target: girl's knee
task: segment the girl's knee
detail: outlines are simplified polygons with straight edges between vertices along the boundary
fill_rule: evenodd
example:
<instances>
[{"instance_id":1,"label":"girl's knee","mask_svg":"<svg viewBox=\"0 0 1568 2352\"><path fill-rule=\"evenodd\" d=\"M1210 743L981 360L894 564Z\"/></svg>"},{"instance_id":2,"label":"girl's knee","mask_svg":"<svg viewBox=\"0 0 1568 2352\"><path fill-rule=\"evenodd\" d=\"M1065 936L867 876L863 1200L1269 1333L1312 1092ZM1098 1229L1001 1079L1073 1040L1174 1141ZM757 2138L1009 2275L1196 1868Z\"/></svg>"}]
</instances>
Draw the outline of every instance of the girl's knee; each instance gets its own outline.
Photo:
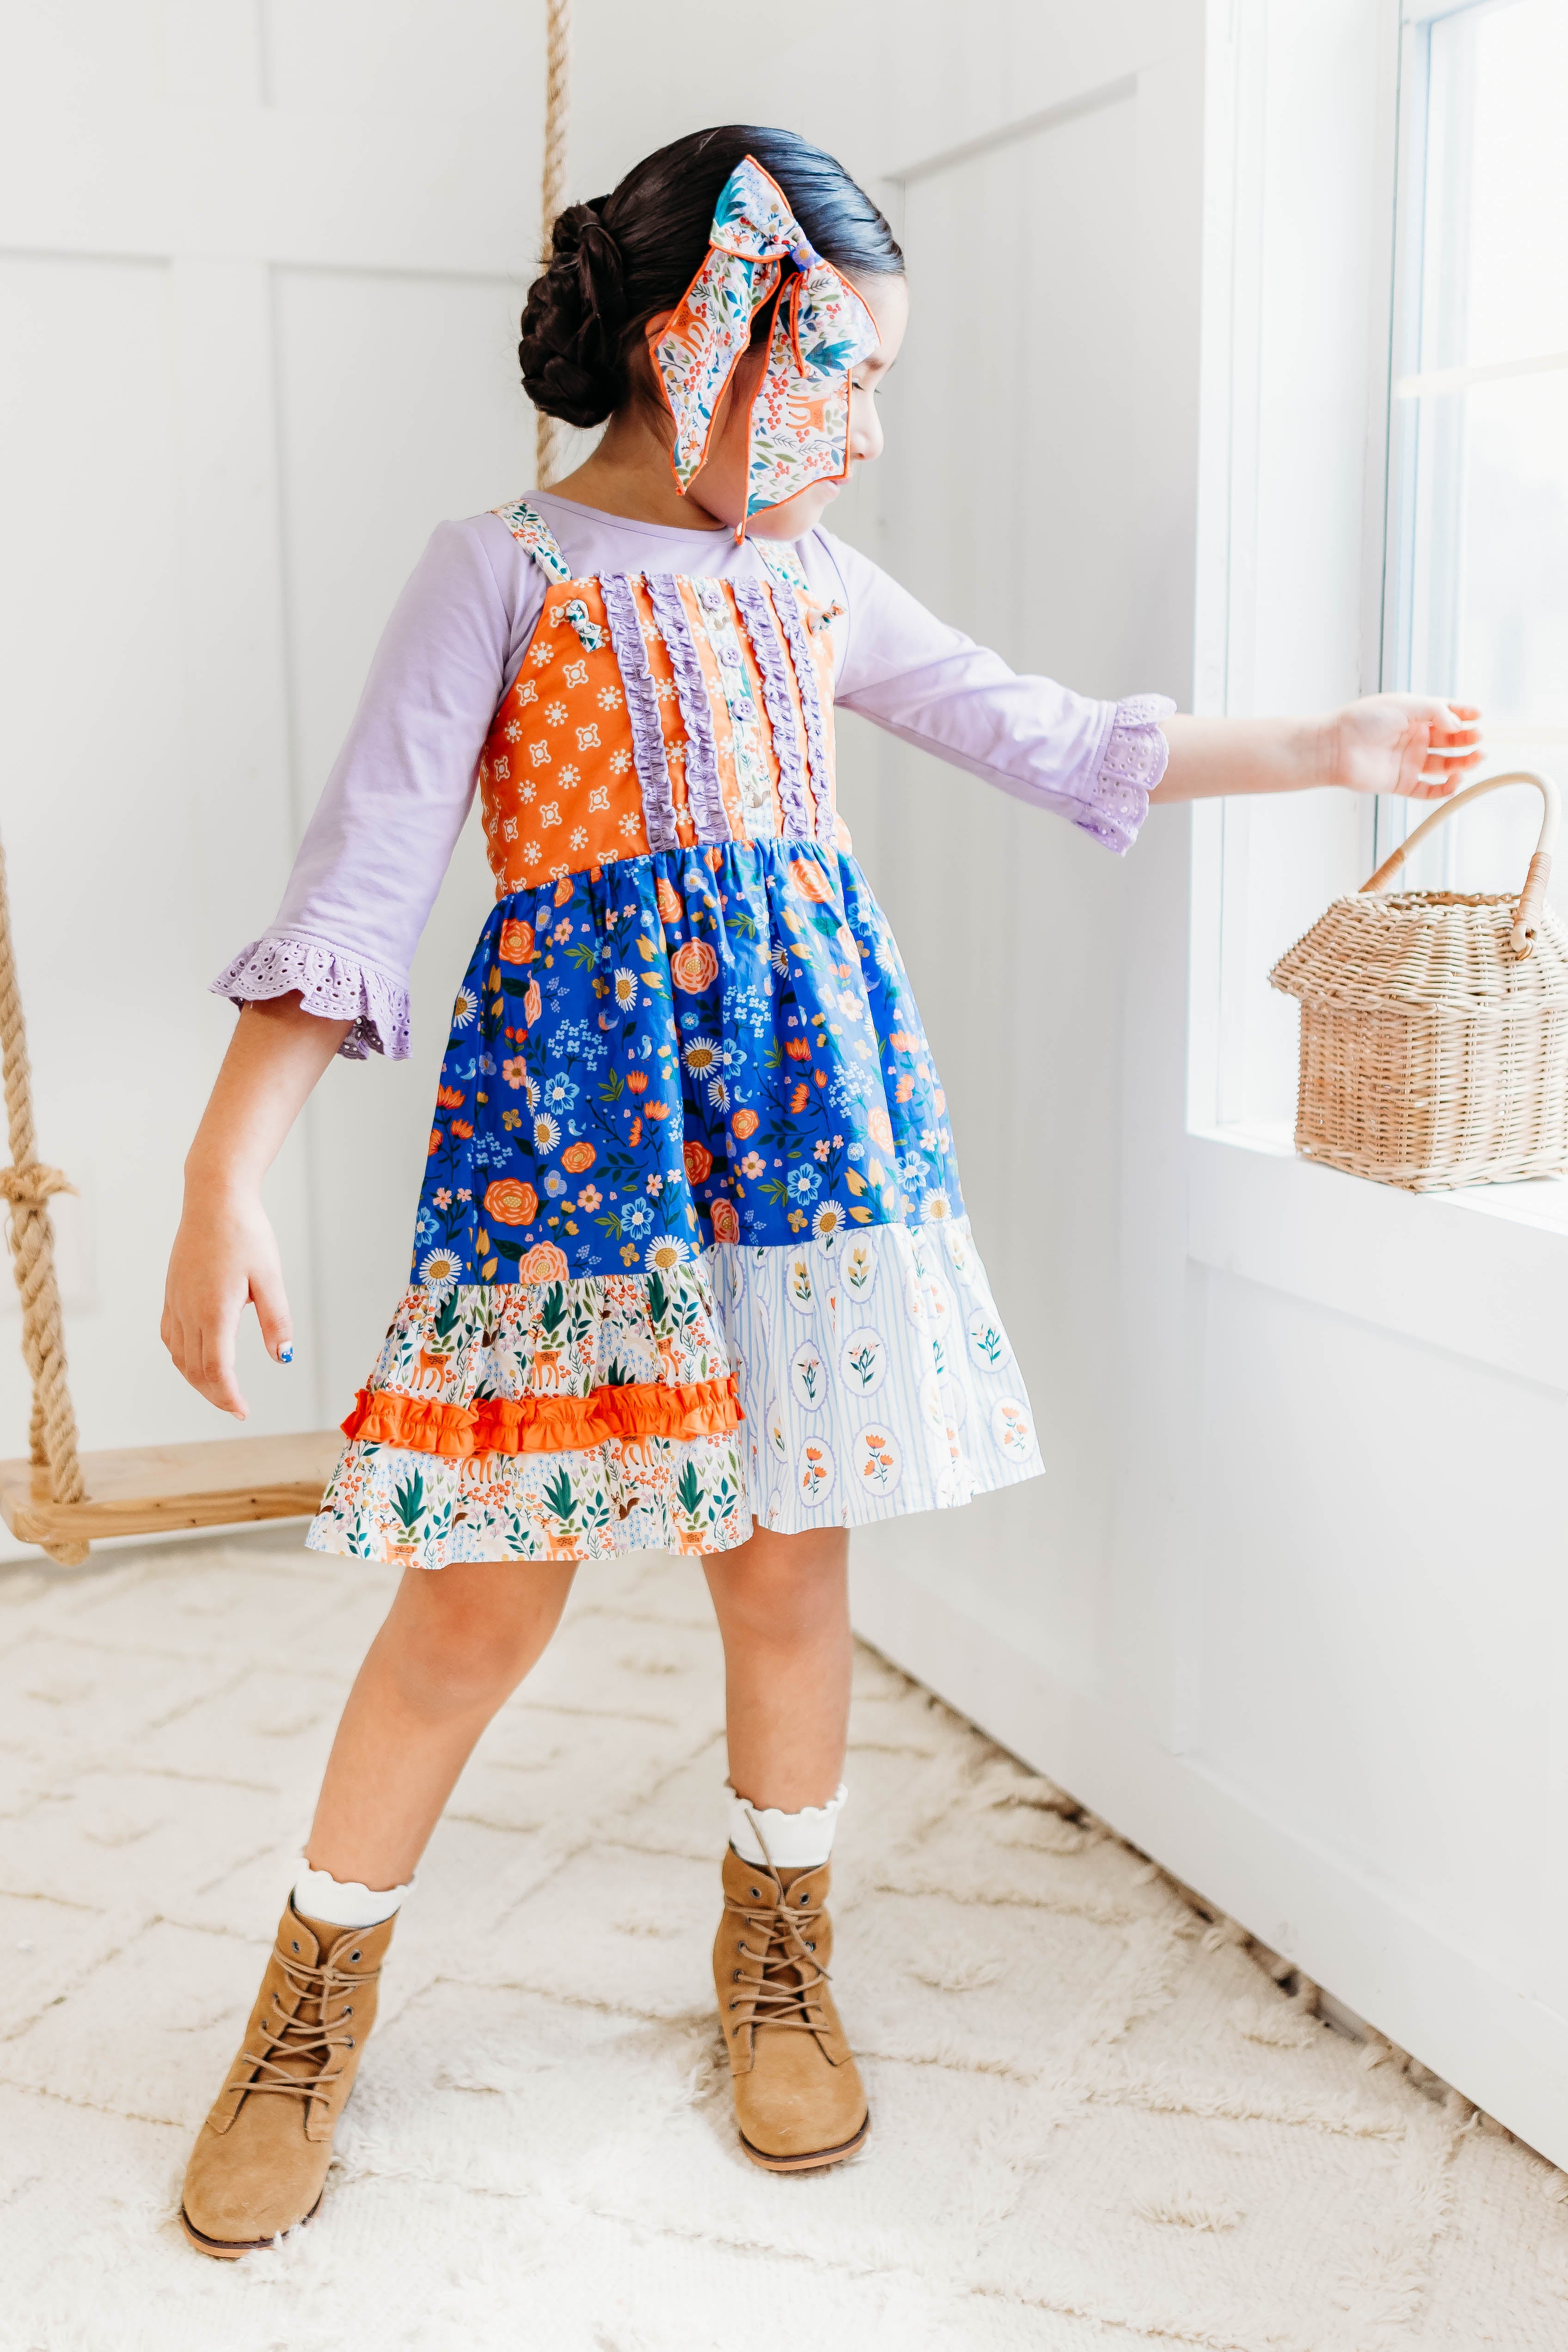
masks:
<instances>
[{"instance_id":1,"label":"girl's knee","mask_svg":"<svg viewBox=\"0 0 1568 2352\"><path fill-rule=\"evenodd\" d=\"M388 1628L395 1629L403 1676L437 1705L456 1708L500 1704L526 1673L548 1638L564 1597L518 1583L529 1570L507 1565L500 1576L486 1579L448 1569L434 1572L410 1570L423 1580L394 1611Z\"/></svg>"},{"instance_id":2,"label":"girl's knee","mask_svg":"<svg viewBox=\"0 0 1568 2352\"><path fill-rule=\"evenodd\" d=\"M742 1550L710 1562L710 1575L721 1619L726 1626L779 1642L815 1637L847 1612L847 1542L842 1530L825 1530L790 1537L761 1532Z\"/></svg>"}]
</instances>

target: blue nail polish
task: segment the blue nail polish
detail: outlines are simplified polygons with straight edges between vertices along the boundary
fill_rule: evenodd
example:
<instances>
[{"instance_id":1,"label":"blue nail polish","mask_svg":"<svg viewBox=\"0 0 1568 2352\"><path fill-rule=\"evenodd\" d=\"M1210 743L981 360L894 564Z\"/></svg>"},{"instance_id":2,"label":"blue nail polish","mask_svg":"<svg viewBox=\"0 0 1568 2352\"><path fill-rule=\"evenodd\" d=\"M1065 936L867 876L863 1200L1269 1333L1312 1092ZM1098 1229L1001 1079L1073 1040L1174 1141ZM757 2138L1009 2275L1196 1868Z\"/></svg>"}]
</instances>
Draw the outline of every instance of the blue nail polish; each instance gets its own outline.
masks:
<instances>
[{"instance_id":1,"label":"blue nail polish","mask_svg":"<svg viewBox=\"0 0 1568 2352\"><path fill-rule=\"evenodd\" d=\"M280 1364L290 1364L293 1360L293 1344L289 1342L281 1346L279 1351L278 1360Z\"/></svg>"}]
</instances>

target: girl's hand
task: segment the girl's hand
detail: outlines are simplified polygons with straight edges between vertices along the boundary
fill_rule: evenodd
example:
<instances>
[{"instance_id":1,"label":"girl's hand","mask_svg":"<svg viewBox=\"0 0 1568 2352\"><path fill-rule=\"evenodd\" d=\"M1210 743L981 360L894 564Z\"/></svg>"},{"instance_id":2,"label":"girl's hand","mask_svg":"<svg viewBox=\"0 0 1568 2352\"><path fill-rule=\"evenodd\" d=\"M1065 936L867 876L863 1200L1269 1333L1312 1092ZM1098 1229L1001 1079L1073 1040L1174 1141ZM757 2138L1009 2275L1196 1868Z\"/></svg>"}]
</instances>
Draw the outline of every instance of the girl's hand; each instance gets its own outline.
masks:
<instances>
[{"instance_id":1,"label":"girl's hand","mask_svg":"<svg viewBox=\"0 0 1568 2352\"><path fill-rule=\"evenodd\" d=\"M1441 800L1451 795L1468 770L1479 763L1478 709L1430 698L1381 693L1345 705L1325 722L1325 774L1320 779L1357 792L1397 794L1420 800Z\"/></svg>"},{"instance_id":2,"label":"girl's hand","mask_svg":"<svg viewBox=\"0 0 1568 2352\"><path fill-rule=\"evenodd\" d=\"M303 1103L353 1024L305 1013L298 992L245 1006L186 1162L184 1209L168 1271L161 1335L179 1371L213 1404L242 1420L249 1410L234 1377L235 1339L239 1317L247 1299L255 1305L268 1352L281 1364L292 1360L291 1329L277 1243L260 1201L261 1180Z\"/></svg>"},{"instance_id":3,"label":"girl's hand","mask_svg":"<svg viewBox=\"0 0 1568 2352\"><path fill-rule=\"evenodd\" d=\"M196 1191L187 1200L168 1269L161 1335L176 1368L212 1404L243 1421L249 1409L234 1376L237 1326L247 1300L254 1304L268 1354L280 1364L292 1360L291 1324L276 1238L257 1193Z\"/></svg>"}]
</instances>

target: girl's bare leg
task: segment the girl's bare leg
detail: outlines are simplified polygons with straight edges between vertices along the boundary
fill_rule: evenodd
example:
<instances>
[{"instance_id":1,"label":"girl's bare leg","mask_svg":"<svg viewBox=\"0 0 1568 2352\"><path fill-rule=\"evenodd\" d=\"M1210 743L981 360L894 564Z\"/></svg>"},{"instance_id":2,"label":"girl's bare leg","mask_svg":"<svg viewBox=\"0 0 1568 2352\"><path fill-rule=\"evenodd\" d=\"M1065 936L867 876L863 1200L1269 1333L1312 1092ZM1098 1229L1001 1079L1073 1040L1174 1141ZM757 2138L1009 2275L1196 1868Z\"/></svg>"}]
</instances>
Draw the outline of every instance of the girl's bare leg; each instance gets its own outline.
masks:
<instances>
[{"instance_id":1,"label":"girl's bare leg","mask_svg":"<svg viewBox=\"0 0 1568 2352\"><path fill-rule=\"evenodd\" d=\"M725 1648L729 1765L733 1788L758 1807L792 1811L827 1804L840 1783L847 1740L852 1652L847 1598L847 1531L837 1528L782 1536L759 1528L743 1546L708 1558L704 1564Z\"/></svg>"},{"instance_id":2,"label":"girl's bare leg","mask_svg":"<svg viewBox=\"0 0 1568 2352\"><path fill-rule=\"evenodd\" d=\"M409 1880L455 1782L484 1727L540 1657L559 1621L574 1576L573 1563L491 1561L451 1565L438 1571L408 1569L353 1685L334 1739L306 1852L311 1867L374 1889L389 1889Z\"/></svg>"}]
</instances>

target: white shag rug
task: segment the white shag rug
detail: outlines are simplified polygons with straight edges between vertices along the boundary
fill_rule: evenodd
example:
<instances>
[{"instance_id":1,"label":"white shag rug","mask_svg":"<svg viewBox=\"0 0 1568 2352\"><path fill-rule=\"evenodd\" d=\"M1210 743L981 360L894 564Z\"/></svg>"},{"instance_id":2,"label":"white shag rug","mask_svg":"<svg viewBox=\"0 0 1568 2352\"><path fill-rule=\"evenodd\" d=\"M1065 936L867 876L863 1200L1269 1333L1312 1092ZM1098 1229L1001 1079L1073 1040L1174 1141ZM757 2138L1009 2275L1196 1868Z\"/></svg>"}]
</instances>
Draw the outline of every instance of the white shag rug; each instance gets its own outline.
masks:
<instances>
[{"instance_id":1,"label":"white shag rug","mask_svg":"<svg viewBox=\"0 0 1568 2352\"><path fill-rule=\"evenodd\" d=\"M487 1737L437 1835L392 1948L382 2007L318 2221L273 2252L222 2266L189 2252L174 2219L188 2142L222 2077L259 1974L346 1686L389 1595L387 1570L303 1554L292 1527L0 1578L0 2348L15 2352L731 2352L735 2346L809 2344L815 2352L1082 2352L1087 2346L1187 2345L1224 2352L1560 2351L1568 2339L1568 2217L1561 2177L1454 2099L1421 2091L1393 2053L1333 2034L1151 1866L868 1651L860 1652L837 1879L837 1985L868 2083L874 2128L865 2155L830 2176L777 2179L740 2157L710 1992L723 1778L720 1648L695 1564L651 1558L587 1566L556 1644Z\"/></svg>"}]
</instances>

